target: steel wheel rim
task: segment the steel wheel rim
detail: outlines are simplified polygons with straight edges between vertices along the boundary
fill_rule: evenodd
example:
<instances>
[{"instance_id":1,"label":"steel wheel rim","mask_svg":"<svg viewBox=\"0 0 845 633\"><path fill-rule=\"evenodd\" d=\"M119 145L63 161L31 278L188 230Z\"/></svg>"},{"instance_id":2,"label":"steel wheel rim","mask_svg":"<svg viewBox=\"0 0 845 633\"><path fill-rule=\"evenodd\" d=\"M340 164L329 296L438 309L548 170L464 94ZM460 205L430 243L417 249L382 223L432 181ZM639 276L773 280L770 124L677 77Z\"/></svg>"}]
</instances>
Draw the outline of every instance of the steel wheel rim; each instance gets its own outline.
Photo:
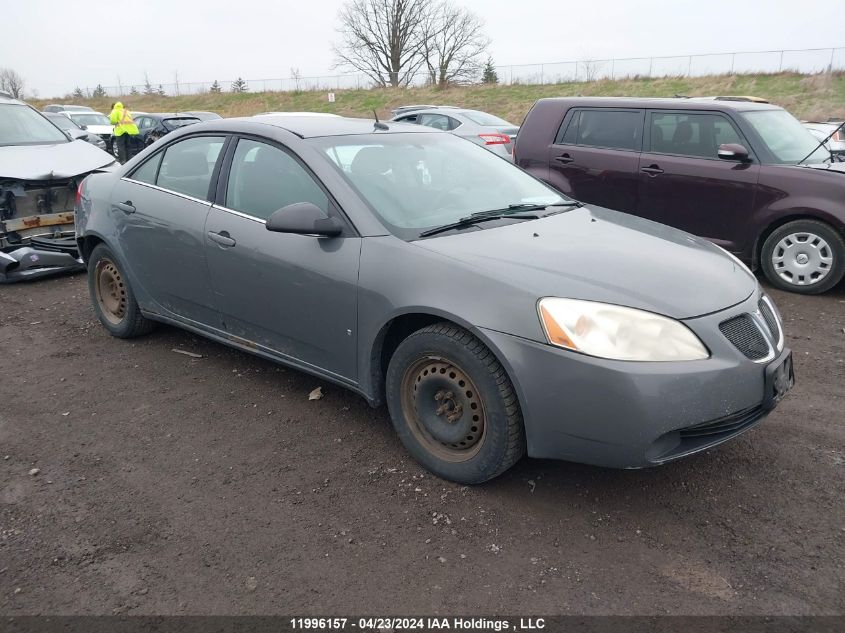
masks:
<instances>
[{"instance_id":1,"label":"steel wheel rim","mask_svg":"<svg viewBox=\"0 0 845 633\"><path fill-rule=\"evenodd\" d=\"M833 268L834 260L833 252L830 246L822 237L810 232L796 232L783 237L776 245L772 252L771 261L777 275L791 285L806 286L817 284L825 278Z\"/></svg>"},{"instance_id":2,"label":"steel wheel rim","mask_svg":"<svg viewBox=\"0 0 845 633\"><path fill-rule=\"evenodd\" d=\"M402 412L414 437L431 453L443 460L456 463L468 461L478 454L486 438L487 423L483 402L476 386L467 373L451 361L441 357L423 357L411 364L404 373L401 384Z\"/></svg>"},{"instance_id":3,"label":"steel wheel rim","mask_svg":"<svg viewBox=\"0 0 845 633\"><path fill-rule=\"evenodd\" d=\"M101 259L97 264L94 273L96 298L101 312L108 321L115 325L119 325L126 315L126 287L119 270L113 262L107 259Z\"/></svg>"}]
</instances>

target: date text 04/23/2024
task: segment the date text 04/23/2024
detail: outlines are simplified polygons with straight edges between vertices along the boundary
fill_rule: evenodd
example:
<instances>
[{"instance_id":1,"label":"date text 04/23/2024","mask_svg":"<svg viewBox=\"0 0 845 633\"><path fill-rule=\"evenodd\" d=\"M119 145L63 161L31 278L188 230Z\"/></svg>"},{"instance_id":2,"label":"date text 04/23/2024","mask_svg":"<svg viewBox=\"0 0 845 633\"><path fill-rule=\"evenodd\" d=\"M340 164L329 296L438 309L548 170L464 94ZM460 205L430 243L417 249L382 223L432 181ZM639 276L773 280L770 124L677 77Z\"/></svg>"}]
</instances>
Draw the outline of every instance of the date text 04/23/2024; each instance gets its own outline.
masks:
<instances>
[{"instance_id":1,"label":"date text 04/23/2024","mask_svg":"<svg viewBox=\"0 0 845 633\"><path fill-rule=\"evenodd\" d=\"M473 632L489 631L493 632L508 631L537 631L545 628L545 620L541 618L519 618L515 621L472 617L362 617L358 618L330 617L297 617L289 619L293 630L341 630L354 629L371 631L450 630Z\"/></svg>"}]
</instances>

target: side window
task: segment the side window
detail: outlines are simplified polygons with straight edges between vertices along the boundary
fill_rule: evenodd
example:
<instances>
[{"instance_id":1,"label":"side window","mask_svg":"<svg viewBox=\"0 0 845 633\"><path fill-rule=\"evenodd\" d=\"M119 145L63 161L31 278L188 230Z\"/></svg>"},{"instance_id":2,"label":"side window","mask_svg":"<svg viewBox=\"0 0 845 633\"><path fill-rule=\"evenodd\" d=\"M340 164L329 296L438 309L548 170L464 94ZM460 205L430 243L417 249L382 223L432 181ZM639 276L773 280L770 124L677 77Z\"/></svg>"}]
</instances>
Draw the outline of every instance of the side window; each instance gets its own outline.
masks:
<instances>
[{"instance_id":1,"label":"side window","mask_svg":"<svg viewBox=\"0 0 845 633\"><path fill-rule=\"evenodd\" d=\"M418 122L422 125L445 131L449 131L449 118L443 115L437 114L420 114Z\"/></svg>"},{"instance_id":2,"label":"side window","mask_svg":"<svg viewBox=\"0 0 845 633\"><path fill-rule=\"evenodd\" d=\"M461 122L451 117L446 117L446 118L448 122L448 129L449 131L453 130L457 128L461 125Z\"/></svg>"},{"instance_id":3,"label":"side window","mask_svg":"<svg viewBox=\"0 0 845 633\"><path fill-rule=\"evenodd\" d=\"M581 112L580 110L575 110L567 123L566 118L562 124L554 144L562 144L573 145L576 143L580 118Z\"/></svg>"},{"instance_id":4,"label":"side window","mask_svg":"<svg viewBox=\"0 0 845 633\"><path fill-rule=\"evenodd\" d=\"M602 110L583 110L580 114L576 142L579 145L606 148L639 151L641 146L642 126L643 113L636 111Z\"/></svg>"},{"instance_id":5,"label":"side window","mask_svg":"<svg viewBox=\"0 0 845 633\"><path fill-rule=\"evenodd\" d=\"M410 115L399 119L400 122L409 123L414 123L414 124L418 123L418 117L415 113L414 115Z\"/></svg>"},{"instance_id":6,"label":"side window","mask_svg":"<svg viewBox=\"0 0 845 633\"><path fill-rule=\"evenodd\" d=\"M189 138L178 142L168 147L164 153L156 184L160 187L197 198L203 200L207 200L210 183L213 169L224 143L224 137L202 136Z\"/></svg>"},{"instance_id":7,"label":"side window","mask_svg":"<svg viewBox=\"0 0 845 633\"><path fill-rule=\"evenodd\" d=\"M130 177L133 180L150 184L155 184L158 170L163 154L162 152L159 152L146 161L133 172Z\"/></svg>"},{"instance_id":8,"label":"side window","mask_svg":"<svg viewBox=\"0 0 845 633\"><path fill-rule=\"evenodd\" d=\"M719 113L670 113L652 112L650 116L651 152L694 157L718 159L717 153L719 145L727 143L740 143L744 142L730 121Z\"/></svg>"},{"instance_id":9,"label":"side window","mask_svg":"<svg viewBox=\"0 0 845 633\"><path fill-rule=\"evenodd\" d=\"M227 187L225 202L226 207L266 220L272 213L285 206L300 202L311 202L324 211L328 211L328 198L311 176L292 156L278 148L261 142L245 139L241 139L238 143L233 159Z\"/></svg>"}]
</instances>

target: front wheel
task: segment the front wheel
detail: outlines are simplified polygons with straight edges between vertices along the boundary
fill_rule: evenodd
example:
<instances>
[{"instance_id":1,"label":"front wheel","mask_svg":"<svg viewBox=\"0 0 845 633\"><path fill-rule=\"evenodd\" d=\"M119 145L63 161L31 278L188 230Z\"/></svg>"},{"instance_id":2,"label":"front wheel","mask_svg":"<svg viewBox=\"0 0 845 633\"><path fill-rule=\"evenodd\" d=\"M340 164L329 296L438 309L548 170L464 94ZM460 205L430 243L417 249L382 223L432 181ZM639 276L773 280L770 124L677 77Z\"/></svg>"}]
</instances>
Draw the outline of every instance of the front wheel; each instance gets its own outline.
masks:
<instances>
[{"instance_id":1,"label":"front wheel","mask_svg":"<svg viewBox=\"0 0 845 633\"><path fill-rule=\"evenodd\" d=\"M825 223L815 220L796 220L783 225L770 234L763 245L761 255L761 264L766 277L776 287L788 291L805 294L819 294L831 289L840 281L845 273L845 241L837 231Z\"/></svg>"},{"instance_id":2,"label":"front wheel","mask_svg":"<svg viewBox=\"0 0 845 633\"><path fill-rule=\"evenodd\" d=\"M514 389L503 367L484 344L465 330L448 323L437 323L413 333L398 346L389 363L386 384L388 406L394 428L410 454L426 468L442 478L465 484L481 483L499 475L516 463L525 451L525 438L521 413Z\"/></svg>"}]
</instances>

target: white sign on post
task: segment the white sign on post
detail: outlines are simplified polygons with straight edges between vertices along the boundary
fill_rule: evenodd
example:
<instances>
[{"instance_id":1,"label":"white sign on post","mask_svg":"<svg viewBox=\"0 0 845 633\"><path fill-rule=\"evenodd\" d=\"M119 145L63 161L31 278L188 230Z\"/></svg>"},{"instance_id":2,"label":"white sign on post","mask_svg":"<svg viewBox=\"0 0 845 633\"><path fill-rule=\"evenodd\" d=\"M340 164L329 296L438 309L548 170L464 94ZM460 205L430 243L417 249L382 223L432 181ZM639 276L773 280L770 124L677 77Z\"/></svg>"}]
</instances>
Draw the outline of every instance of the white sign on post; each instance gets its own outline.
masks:
<instances>
[{"instance_id":1,"label":"white sign on post","mask_svg":"<svg viewBox=\"0 0 845 633\"><path fill-rule=\"evenodd\" d=\"M334 103L335 101L335 93L331 92L329 92L328 95L328 102L330 103Z\"/></svg>"}]
</instances>

